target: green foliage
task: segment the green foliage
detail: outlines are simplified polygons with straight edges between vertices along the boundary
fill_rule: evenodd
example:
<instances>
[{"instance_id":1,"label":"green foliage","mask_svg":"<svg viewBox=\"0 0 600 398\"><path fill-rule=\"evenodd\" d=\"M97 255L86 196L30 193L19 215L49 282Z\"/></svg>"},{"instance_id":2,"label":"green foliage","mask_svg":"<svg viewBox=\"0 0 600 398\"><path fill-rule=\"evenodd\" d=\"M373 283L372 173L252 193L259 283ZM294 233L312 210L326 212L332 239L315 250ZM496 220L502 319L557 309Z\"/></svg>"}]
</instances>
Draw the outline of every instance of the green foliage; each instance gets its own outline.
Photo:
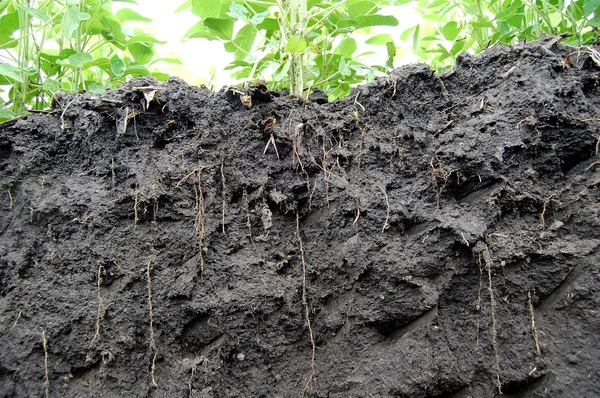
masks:
<instances>
[{"instance_id":1,"label":"green foliage","mask_svg":"<svg viewBox=\"0 0 600 398\"><path fill-rule=\"evenodd\" d=\"M127 78L153 74L147 68L157 60L154 45L163 43L150 35L126 29L123 24L128 21L150 22L151 20L128 8L122 8L116 14L112 12L110 0L47 0L43 1L23 0L0 1L0 87L9 90L7 103L0 102L0 120L26 113L28 109L42 109L48 106L53 95L57 90L73 91L82 90L101 91L108 87L120 85ZM163 74L155 74L159 79L168 77Z\"/></svg>"},{"instance_id":2,"label":"green foliage","mask_svg":"<svg viewBox=\"0 0 600 398\"><path fill-rule=\"evenodd\" d=\"M519 41L529 41L536 40L544 33L550 36L569 35L565 40L570 45L585 45L597 42L600 37L597 28L600 24L600 0L456 0L452 1L440 0L417 0L417 8L423 17L424 22L408 28L401 35L401 39L413 41L413 50L419 57L438 69L452 64L456 56L462 51L479 52L495 44L514 44Z\"/></svg>"},{"instance_id":3,"label":"green foliage","mask_svg":"<svg viewBox=\"0 0 600 398\"><path fill-rule=\"evenodd\" d=\"M396 17L379 14L384 1L378 0L244 0L188 0L178 10L190 9L201 20L186 33L185 38L200 38L222 42L226 51L233 54L233 60L227 68L234 71L233 78L240 80L266 80L275 89L289 87L293 95L305 95L305 88L317 87L327 92L332 99L348 95L353 84L372 79L377 71L387 72L391 66L391 61L384 66L373 66L365 64L357 52L357 43L353 33L358 30L366 30L374 26L398 26ZM390 35L376 35L367 40L368 45L385 45L393 41ZM399 4L408 0L394 2Z\"/></svg>"}]
</instances>

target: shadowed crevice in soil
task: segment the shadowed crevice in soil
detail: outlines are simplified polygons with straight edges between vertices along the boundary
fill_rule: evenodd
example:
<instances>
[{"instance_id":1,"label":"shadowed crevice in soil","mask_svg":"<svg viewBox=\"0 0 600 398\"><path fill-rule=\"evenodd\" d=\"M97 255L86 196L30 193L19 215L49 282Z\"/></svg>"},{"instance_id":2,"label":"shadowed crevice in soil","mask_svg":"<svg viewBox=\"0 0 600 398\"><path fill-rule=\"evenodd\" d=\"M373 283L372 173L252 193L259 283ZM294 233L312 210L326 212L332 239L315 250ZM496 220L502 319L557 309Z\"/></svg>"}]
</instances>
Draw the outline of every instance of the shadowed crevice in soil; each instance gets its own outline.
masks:
<instances>
[{"instance_id":1,"label":"shadowed crevice in soil","mask_svg":"<svg viewBox=\"0 0 600 398\"><path fill-rule=\"evenodd\" d=\"M600 301L600 195L598 67L585 54L539 42L511 48L496 47L476 57L462 55L454 70L438 75L422 65L406 66L355 90L348 98L329 104L277 96L251 95L252 107L247 110L248 91L214 93L174 78L163 84L142 78L101 94L75 93L56 100L56 108L0 126L0 396L19 397L42 395L46 386L51 396L198 397L376 397L493 396L501 391L509 397L593 396L600 384L597 306ZM156 87L152 101L147 105L142 87Z\"/></svg>"}]
</instances>

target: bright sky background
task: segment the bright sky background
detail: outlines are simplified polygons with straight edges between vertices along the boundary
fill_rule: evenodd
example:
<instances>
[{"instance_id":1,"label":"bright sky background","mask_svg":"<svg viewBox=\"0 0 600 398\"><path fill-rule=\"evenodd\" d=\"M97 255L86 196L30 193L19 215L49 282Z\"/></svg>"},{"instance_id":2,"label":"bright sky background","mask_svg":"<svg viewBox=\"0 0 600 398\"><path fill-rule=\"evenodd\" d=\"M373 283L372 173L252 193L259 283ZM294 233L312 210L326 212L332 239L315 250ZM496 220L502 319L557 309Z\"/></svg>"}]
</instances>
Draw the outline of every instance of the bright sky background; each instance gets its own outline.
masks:
<instances>
[{"instance_id":1,"label":"bright sky background","mask_svg":"<svg viewBox=\"0 0 600 398\"><path fill-rule=\"evenodd\" d=\"M210 84L217 89L224 85L233 84L233 80L229 76L229 71L222 70L233 58L233 54L226 53L221 42L201 39L192 39L182 43L182 37L200 19L187 10L174 14L174 10L182 4L184 0L165 1L161 0L139 0L138 5L117 2L113 3L114 13L119 8L128 7L153 20L153 23L136 23L136 26L152 34L160 40L167 41L166 45L159 45L155 47L161 57L172 57L181 59L185 65L181 66L163 63L157 65L164 68L164 72L177 76L192 84L208 84L211 77L211 67L216 73L215 79ZM399 36L405 29L418 23L420 16L408 3L406 6L384 8L381 13L387 15L395 15L400 22L398 27L379 27L371 34L386 33L391 34L397 44L399 44ZM384 65L387 57L385 46L365 46L364 51L379 50L378 54L368 61L373 64ZM417 58L408 53L403 55L399 53L394 64L397 67L402 64L414 62ZM365 35L365 40L370 36Z\"/></svg>"}]
</instances>

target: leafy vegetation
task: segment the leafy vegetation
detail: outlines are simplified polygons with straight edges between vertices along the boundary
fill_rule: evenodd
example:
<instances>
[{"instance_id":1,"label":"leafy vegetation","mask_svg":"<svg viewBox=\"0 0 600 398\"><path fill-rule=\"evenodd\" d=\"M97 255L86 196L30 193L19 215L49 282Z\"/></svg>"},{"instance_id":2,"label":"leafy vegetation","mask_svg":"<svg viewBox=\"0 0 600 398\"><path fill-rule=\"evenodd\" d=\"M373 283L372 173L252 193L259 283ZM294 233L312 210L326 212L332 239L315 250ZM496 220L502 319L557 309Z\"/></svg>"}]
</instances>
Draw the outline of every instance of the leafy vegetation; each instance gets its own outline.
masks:
<instances>
[{"instance_id":1,"label":"leafy vegetation","mask_svg":"<svg viewBox=\"0 0 600 398\"><path fill-rule=\"evenodd\" d=\"M126 29L124 25L127 21L152 22L129 8L123 8L113 14L110 0L65 0L51 1L8 0L0 3L0 88L8 89L8 100L0 109L0 120L17 116L31 109L42 109L48 105L54 93L59 90L74 91L80 90L101 91L105 88L119 85L127 78L151 74L149 67L158 60L153 45L164 43L145 33ZM152 73L156 77L162 80L167 78L166 74ZM178 60L165 60L169 62L181 62ZM134 3L132 0L123 1Z\"/></svg>"},{"instance_id":2,"label":"leafy vegetation","mask_svg":"<svg viewBox=\"0 0 600 398\"><path fill-rule=\"evenodd\" d=\"M381 8L385 3L379 0L221 0L212 1L188 0L178 10L190 9L201 20L186 33L186 39L197 38L222 41L226 51L232 53L234 59L227 68L235 71L232 76L239 80L250 80L261 79L270 81L273 88L278 89L288 87L293 95L304 95L307 88L316 87L326 91L334 99L350 93L351 85L374 78L376 71L385 72L391 68L391 61L384 65L367 65L361 58L368 53L359 53L356 39L351 35L358 30L365 30L375 26L398 26L398 21L394 16L381 14ZM378 35L367 40L368 45L387 44L393 42L390 35ZM408 3L410 0L396 0L394 4Z\"/></svg>"},{"instance_id":3,"label":"leafy vegetation","mask_svg":"<svg viewBox=\"0 0 600 398\"><path fill-rule=\"evenodd\" d=\"M232 59L227 69L232 71L232 78L239 81L265 80L274 90L289 87L292 94L307 95L312 87L326 91L331 99L347 96L353 85L373 79L376 74L389 72L393 67L394 57L408 45L413 53L437 69L450 66L461 51L477 53L494 44L512 44L520 40L535 40L543 33L550 35L565 35L564 41L572 45L587 45L599 41L600 0L323 0L187 0L176 12L191 11L199 20L185 35L185 39L206 39L221 42ZM132 0L7 0L0 3L0 91L5 90L0 100L0 120L11 118L33 110L47 107L55 91L98 91L119 85L127 78L150 75L164 81L168 75L153 71L153 64L160 61L182 64L178 59L160 59L153 46L165 43L144 32L126 29L129 21L152 22L129 7L112 12L112 2L136 3ZM396 34L376 34L374 27L397 27L398 21L384 5L412 7L422 16L413 26L398 27ZM383 65L372 65L364 57L374 52L370 46L384 47L388 59Z\"/></svg>"},{"instance_id":4,"label":"leafy vegetation","mask_svg":"<svg viewBox=\"0 0 600 398\"><path fill-rule=\"evenodd\" d=\"M400 36L401 41L411 41L414 53L437 69L451 65L458 54L463 51L478 53L492 45L499 44L509 45L521 41L537 40L543 32L549 36L566 35L565 41L572 46L586 45L597 42L600 36L597 29L600 25L600 0L492 0L488 1L476 0L417 0L416 8L422 16L423 22L409 27Z\"/></svg>"}]
</instances>

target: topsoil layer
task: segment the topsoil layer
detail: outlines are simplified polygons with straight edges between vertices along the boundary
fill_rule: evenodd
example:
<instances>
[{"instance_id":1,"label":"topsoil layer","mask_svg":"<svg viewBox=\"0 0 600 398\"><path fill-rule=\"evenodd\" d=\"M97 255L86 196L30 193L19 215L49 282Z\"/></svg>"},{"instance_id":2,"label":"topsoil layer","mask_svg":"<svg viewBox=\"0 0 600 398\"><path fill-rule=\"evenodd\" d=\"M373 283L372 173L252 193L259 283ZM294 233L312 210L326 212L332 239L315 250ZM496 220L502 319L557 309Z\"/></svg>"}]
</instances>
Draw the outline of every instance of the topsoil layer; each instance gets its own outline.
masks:
<instances>
[{"instance_id":1,"label":"topsoil layer","mask_svg":"<svg viewBox=\"0 0 600 398\"><path fill-rule=\"evenodd\" d=\"M453 71L439 75L422 65L407 66L356 90L348 98L328 104L317 91L308 101L272 93L260 84L214 92L189 85L175 78L164 84L141 78L100 95L85 93L57 96L52 110L5 123L0 128L0 397L247 397L490 397L502 393L507 397L594 397L600 389L600 244L599 69L596 53L539 42L510 48L494 48L477 57L462 56Z\"/></svg>"}]
</instances>

